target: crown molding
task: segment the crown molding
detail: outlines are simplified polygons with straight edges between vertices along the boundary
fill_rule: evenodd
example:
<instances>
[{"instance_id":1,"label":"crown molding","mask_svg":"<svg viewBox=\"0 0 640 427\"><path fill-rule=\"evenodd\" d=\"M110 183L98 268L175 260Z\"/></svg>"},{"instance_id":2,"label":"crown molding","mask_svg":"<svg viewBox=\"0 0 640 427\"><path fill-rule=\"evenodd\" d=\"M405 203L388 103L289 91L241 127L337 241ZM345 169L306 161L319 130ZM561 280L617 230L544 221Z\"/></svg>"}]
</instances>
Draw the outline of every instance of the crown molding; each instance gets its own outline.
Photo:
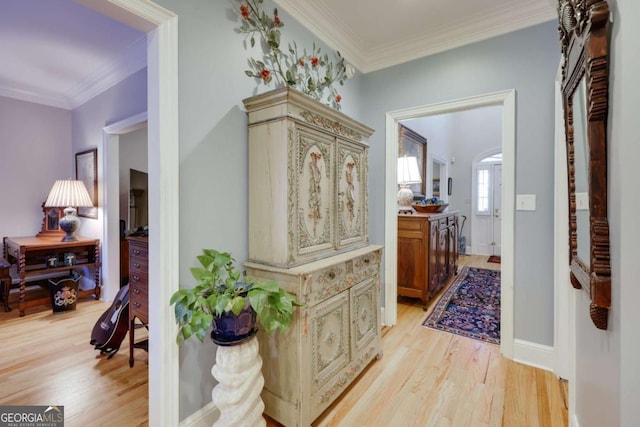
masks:
<instances>
[{"instance_id":1,"label":"crown molding","mask_svg":"<svg viewBox=\"0 0 640 427\"><path fill-rule=\"evenodd\" d=\"M553 20L557 20L557 13L555 9L534 4L523 7L519 5L511 8L472 17L451 28L444 30L439 30L433 35L407 40L398 41L377 47L368 53L369 60L363 73L375 71L392 66L491 38Z\"/></svg>"},{"instance_id":2,"label":"crown molding","mask_svg":"<svg viewBox=\"0 0 640 427\"><path fill-rule=\"evenodd\" d=\"M72 109L77 107L119 83L131 75L146 67L147 40L146 33L124 50L125 51L114 60L104 65L88 76L82 81L65 92L65 97L68 99Z\"/></svg>"},{"instance_id":3,"label":"crown molding","mask_svg":"<svg viewBox=\"0 0 640 427\"><path fill-rule=\"evenodd\" d=\"M40 93L36 91L22 89L4 86L0 86L0 96L43 105L70 110L71 108L70 104L67 98L61 95Z\"/></svg>"},{"instance_id":4,"label":"crown molding","mask_svg":"<svg viewBox=\"0 0 640 427\"><path fill-rule=\"evenodd\" d=\"M333 49L340 51L347 61L364 74L448 50L552 20L557 19L557 11L551 2L541 3L528 2L501 9L489 9L481 15L472 16L450 28L443 27L419 38L405 39L380 46L369 46L351 32L344 22L314 0L302 2L294 0L274 0L278 5Z\"/></svg>"},{"instance_id":5,"label":"crown molding","mask_svg":"<svg viewBox=\"0 0 640 427\"><path fill-rule=\"evenodd\" d=\"M312 33L333 49L339 51L346 61L361 71L366 66L366 52L362 48L364 42L353 32L348 27L344 22L338 19L325 8L313 0L309 0L302 2L295 0L273 0L290 15Z\"/></svg>"},{"instance_id":6,"label":"crown molding","mask_svg":"<svg viewBox=\"0 0 640 427\"><path fill-rule=\"evenodd\" d=\"M118 57L96 70L79 83L61 94L45 92L31 88L21 88L5 86L0 86L0 96L7 97L24 101L70 110L74 109L122 81L136 72L146 67L147 55L147 38L145 34L129 46Z\"/></svg>"}]
</instances>

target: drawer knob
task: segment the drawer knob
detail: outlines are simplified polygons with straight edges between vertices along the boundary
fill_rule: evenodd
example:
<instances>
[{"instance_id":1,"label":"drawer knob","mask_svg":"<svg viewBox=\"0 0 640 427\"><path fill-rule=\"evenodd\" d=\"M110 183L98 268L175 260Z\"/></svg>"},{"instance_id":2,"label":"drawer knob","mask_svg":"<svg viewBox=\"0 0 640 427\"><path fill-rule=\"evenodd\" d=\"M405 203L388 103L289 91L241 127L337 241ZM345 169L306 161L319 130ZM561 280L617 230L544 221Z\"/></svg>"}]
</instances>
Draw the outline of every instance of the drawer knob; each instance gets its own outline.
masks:
<instances>
[{"instance_id":1,"label":"drawer knob","mask_svg":"<svg viewBox=\"0 0 640 427\"><path fill-rule=\"evenodd\" d=\"M140 251L136 249L134 249L133 252L135 255L139 255L140 253Z\"/></svg>"},{"instance_id":2,"label":"drawer knob","mask_svg":"<svg viewBox=\"0 0 640 427\"><path fill-rule=\"evenodd\" d=\"M132 278L133 280L137 282L138 281L140 280L139 276L135 276L135 274Z\"/></svg>"},{"instance_id":3,"label":"drawer knob","mask_svg":"<svg viewBox=\"0 0 640 427\"><path fill-rule=\"evenodd\" d=\"M138 294L140 294L140 290L138 288L134 288L133 291L133 293L137 295Z\"/></svg>"},{"instance_id":4,"label":"drawer knob","mask_svg":"<svg viewBox=\"0 0 640 427\"><path fill-rule=\"evenodd\" d=\"M334 280L336 276L335 272L331 271L328 275L329 279L333 280L333 278Z\"/></svg>"},{"instance_id":5,"label":"drawer knob","mask_svg":"<svg viewBox=\"0 0 640 427\"><path fill-rule=\"evenodd\" d=\"M369 258L365 258L364 261L365 264L369 264L370 263L370 259Z\"/></svg>"},{"instance_id":6,"label":"drawer knob","mask_svg":"<svg viewBox=\"0 0 640 427\"><path fill-rule=\"evenodd\" d=\"M140 308L141 307L140 303L136 302L135 301L134 305L136 308Z\"/></svg>"},{"instance_id":7,"label":"drawer knob","mask_svg":"<svg viewBox=\"0 0 640 427\"><path fill-rule=\"evenodd\" d=\"M137 268L141 267L140 266L140 264L138 263L134 263L134 267Z\"/></svg>"}]
</instances>

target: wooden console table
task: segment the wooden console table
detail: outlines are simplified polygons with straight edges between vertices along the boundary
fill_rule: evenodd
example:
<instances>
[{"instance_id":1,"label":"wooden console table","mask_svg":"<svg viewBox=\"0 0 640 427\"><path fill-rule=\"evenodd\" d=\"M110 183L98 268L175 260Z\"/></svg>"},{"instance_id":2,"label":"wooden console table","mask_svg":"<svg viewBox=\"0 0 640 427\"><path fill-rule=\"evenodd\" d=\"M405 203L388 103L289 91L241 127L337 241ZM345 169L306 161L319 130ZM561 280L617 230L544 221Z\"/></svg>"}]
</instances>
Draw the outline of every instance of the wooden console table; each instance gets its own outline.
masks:
<instances>
[{"instance_id":1,"label":"wooden console table","mask_svg":"<svg viewBox=\"0 0 640 427\"><path fill-rule=\"evenodd\" d=\"M16 265L20 280L19 308L21 317L25 315L25 309L48 302L49 297L25 301L26 276L68 270L84 266L95 266L95 288L88 290L79 290L77 294L81 297L92 295L98 300L100 295L100 239L78 237L78 241L62 242L60 237L4 237L4 246L6 257L9 262ZM72 265L64 265L64 257L65 253L74 253L76 262ZM57 257L59 262L57 267L47 267L47 259L53 256Z\"/></svg>"},{"instance_id":2,"label":"wooden console table","mask_svg":"<svg viewBox=\"0 0 640 427\"><path fill-rule=\"evenodd\" d=\"M446 285L450 277L458 273L457 259L458 255L458 239L457 235L458 211L440 213L425 213L403 214L398 215L397 277L398 295L421 299L425 310L430 299Z\"/></svg>"}]
</instances>

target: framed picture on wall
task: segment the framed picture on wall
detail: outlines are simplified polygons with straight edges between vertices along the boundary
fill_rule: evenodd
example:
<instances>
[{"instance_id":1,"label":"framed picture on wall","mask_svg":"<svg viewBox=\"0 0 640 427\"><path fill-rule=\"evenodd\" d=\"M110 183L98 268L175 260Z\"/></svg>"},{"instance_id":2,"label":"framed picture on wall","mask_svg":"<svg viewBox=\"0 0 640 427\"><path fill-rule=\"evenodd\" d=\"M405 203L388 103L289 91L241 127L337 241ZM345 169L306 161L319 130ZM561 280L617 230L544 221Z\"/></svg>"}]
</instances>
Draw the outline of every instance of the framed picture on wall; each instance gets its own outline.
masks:
<instances>
[{"instance_id":1,"label":"framed picture on wall","mask_svg":"<svg viewBox=\"0 0 640 427\"><path fill-rule=\"evenodd\" d=\"M81 180L85 185L95 207L78 207L77 211L79 216L97 219L98 194L97 171L97 149L96 148L80 152L75 154L76 178L77 180Z\"/></svg>"}]
</instances>

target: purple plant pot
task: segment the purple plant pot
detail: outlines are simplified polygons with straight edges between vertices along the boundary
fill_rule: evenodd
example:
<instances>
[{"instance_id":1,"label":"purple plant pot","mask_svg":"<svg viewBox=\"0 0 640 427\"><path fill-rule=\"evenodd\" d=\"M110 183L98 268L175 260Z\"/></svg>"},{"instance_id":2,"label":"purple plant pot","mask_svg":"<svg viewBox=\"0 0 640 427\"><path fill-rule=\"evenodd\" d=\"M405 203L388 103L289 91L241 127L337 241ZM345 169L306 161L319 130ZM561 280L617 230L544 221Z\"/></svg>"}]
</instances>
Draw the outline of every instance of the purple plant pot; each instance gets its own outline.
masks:
<instances>
[{"instance_id":1,"label":"purple plant pot","mask_svg":"<svg viewBox=\"0 0 640 427\"><path fill-rule=\"evenodd\" d=\"M218 345L229 346L238 345L252 337L256 334L257 330L256 324L257 316L252 307L247 304L237 316L231 312L227 312L218 317L214 317L212 324L211 340Z\"/></svg>"}]
</instances>

